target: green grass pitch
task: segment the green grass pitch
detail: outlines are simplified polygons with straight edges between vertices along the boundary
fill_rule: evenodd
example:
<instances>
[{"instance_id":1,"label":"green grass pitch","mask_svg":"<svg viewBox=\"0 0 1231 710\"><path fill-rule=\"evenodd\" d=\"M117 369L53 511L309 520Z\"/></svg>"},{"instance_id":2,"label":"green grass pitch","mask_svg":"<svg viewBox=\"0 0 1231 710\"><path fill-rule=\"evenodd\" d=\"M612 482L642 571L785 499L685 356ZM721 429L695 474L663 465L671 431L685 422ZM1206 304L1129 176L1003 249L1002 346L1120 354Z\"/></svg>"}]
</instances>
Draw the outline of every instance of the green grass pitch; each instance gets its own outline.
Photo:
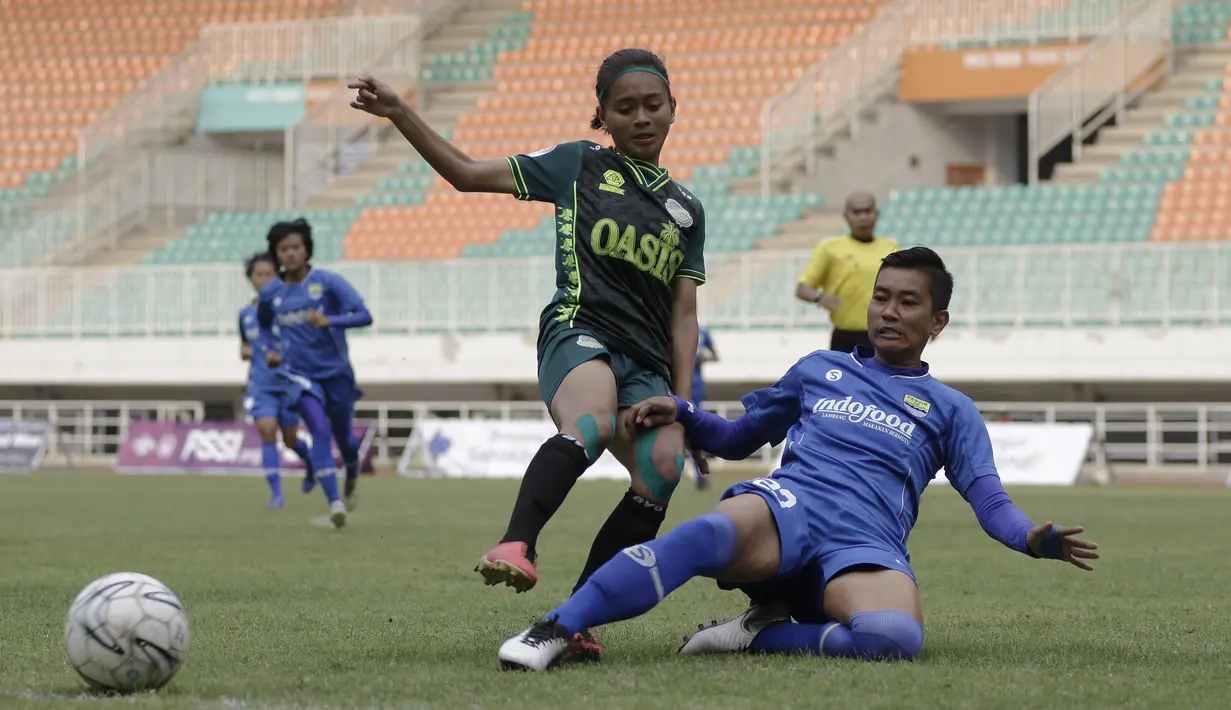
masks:
<instances>
[{"instance_id":1,"label":"green grass pitch","mask_svg":"<svg viewBox=\"0 0 1231 710\"><path fill-rule=\"evenodd\" d=\"M500 642L566 597L597 529L624 488L613 482L580 483L541 541L540 585L527 594L483 586L472 564L502 533L517 482L365 479L353 524L340 532L319 524L326 510L320 492L303 497L288 479L288 509L267 511L261 478L35 474L0 478L0 708L312 709L463 708L1025 708L1225 708L1231 681L1231 494L1222 490L1135 488L1016 489L1009 492L1032 518L1084 524L1104 555L1094 574L1008 552L982 533L968 507L949 490L930 490L910 545L925 604L927 637L921 660L910 664L874 664L800 657L678 657L680 639L698 623L734 615L746 604L743 597L695 579L647 616L601 630L610 655L600 664L535 675L498 672L495 654ZM62 644L62 619L73 596L92 578L121 569L154 575L172 587L187 605L193 633L187 664L167 688L156 694L121 699L91 698L67 663ZM679 489L667 526L706 510L718 493Z\"/></svg>"}]
</instances>

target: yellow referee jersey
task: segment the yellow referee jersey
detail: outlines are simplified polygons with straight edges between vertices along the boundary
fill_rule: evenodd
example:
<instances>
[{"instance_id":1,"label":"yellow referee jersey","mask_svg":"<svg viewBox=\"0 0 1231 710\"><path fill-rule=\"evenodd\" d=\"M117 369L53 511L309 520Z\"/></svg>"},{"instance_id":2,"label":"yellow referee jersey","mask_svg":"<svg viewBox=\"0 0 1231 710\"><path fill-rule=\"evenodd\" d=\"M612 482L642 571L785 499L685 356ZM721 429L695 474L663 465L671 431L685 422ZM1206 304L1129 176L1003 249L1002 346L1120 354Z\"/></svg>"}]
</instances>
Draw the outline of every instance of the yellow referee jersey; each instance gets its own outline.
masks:
<instances>
[{"instance_id":1,"label":"yellow referee jersey","mask_svg":"<svg viewBox=\"0 0 1231 710\"><path fill-rule=\"evenodd\" d=\"M799 282L823 293L836 295L842 299L842 304L831 313L831 321L835 329L861 331L867 329L867 308L871 298L881 259L900 248L893 239L877 236L867 243L847 235L822 240L814 249Z\"/></svg>"}]
</instances>

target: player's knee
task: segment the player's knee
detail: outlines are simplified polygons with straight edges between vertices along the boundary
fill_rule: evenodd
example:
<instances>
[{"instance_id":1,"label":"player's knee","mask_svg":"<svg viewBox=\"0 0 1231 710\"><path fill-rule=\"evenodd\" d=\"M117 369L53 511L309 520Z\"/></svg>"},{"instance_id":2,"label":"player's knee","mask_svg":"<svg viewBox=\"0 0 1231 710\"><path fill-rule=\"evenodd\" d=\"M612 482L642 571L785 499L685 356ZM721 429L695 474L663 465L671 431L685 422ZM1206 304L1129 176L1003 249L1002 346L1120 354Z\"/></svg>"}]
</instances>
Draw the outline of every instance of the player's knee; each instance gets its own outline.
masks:
<instances>
[{"instance_id":1,"label":"player's knee","mask_svg":"<svg viewBox=\"0 0 1231 710\"><path fill-rule=\"evenodd\" d=\"M637 470L646 492L652 499L665 504L669 501L681 478L684 467L685 459L682 447L658 446L659 429L651 429L638 437L635 447Z\"/></svg>"},{"instance_id":2,"label":"player's knee","mask_svg":"<svg viewBox=\"0 0 1231 710\"><path fill-rule=\"evenodd\" d=\"M256 425L260 437L263 442L276 441L278 436L278 429L277 420L268 417L257 420Z\"/></svg>"},{"instance_id":3,"label":"player's knee","mask_svg":"<svg viewBox=\"0 0 1231 710\"><path fill-rule=\"evenodd\" d=\"M562 433L577 439L584 449L588 460L592 463L598 459L614 438L616 427L616 418L614 414L602 414L586 413L576 419L571 428L565 426Z\"/></svg>"},{"instance_id":4,"label":"player's knee","mask_svg":"<svg viewBox=\"0 0 1231 710\"><path fill-rule=\"evenodd\" d=\"M924 641L924 630L921 624L907 613L893 610L858 612L853 614L849 624L856 654L861 658L872 660L912 660L918 657Z\"/></svg>"}]
</instances>

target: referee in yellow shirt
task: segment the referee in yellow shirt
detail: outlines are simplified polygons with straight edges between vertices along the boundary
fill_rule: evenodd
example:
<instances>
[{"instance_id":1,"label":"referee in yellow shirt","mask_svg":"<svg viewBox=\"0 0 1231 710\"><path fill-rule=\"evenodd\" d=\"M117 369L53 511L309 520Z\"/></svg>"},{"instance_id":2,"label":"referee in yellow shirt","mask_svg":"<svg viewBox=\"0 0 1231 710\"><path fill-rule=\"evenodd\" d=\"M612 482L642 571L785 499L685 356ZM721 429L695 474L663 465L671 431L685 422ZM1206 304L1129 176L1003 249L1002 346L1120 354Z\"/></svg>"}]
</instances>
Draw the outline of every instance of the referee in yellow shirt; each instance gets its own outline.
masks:
<instances>
[{"instance_id":1,"label":"referee in yellow shirt","mask_svg":"<svg viewBox=\"0 0 1231 710\"><path fill-rule=\"evenodd\" d=\"M796 297L802 301L818 304L829 312L833 328L830 350L850 352L859 344L871 345L867 331L867 309L873 292L875 280L882 258L900 248L894 240L874 235L878 214L875 197L865 190L850 193L846 200L844 215L850 230L848 235L824 239L815 247L796 289Z\"/></svg>"}]
</instances>

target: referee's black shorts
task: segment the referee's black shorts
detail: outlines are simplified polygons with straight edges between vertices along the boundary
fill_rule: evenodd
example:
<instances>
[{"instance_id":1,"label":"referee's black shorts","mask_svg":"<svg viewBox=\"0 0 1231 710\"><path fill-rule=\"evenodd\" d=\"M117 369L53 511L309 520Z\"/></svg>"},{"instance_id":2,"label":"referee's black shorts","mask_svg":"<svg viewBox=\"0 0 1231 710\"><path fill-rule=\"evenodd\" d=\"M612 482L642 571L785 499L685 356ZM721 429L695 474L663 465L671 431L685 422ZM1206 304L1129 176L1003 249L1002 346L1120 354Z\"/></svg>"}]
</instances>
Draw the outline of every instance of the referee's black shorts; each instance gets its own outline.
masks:
<instances>
[{"instance_id":1,"label":"referee's black shorts","mask_svg":"<svg viewBox=\"0 0 1231 710\"><path fill-rule=\"evenodd\" d=\"M834 329L831 336L830 350L845 352L849 353L853 351L857 345L866 345L870 347L872 344L869 338L866 330L846 330Z\"/></svg>"}]
</instances>

